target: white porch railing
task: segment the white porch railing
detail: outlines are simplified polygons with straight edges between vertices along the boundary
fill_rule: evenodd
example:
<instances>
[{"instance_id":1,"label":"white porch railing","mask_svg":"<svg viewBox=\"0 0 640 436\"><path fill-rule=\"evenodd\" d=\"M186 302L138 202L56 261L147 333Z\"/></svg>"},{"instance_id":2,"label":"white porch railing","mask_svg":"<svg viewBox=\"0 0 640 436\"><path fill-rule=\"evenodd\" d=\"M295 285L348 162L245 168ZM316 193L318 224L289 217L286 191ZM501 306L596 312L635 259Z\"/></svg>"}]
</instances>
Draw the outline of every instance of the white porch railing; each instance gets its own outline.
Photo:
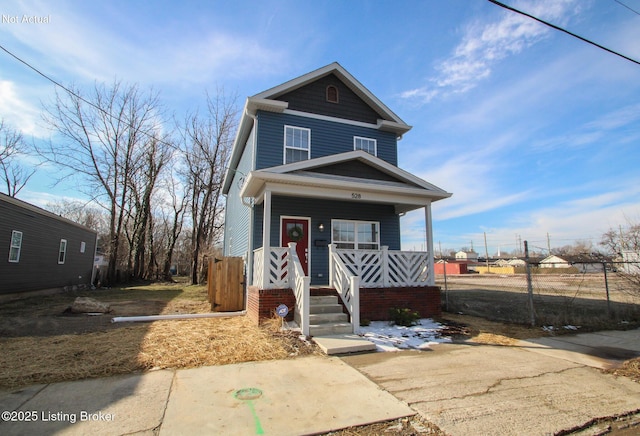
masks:
<instances>
[{"instance_id":1,"label":"white porch railing","mask_svg":"<svg viewBox=\"0 0 640 436\"><path fill-rule=\"evenodd\" d=\"M345 306L350 314L353 333L357 334L359 332L360 318L359 297L360 279L357 275L350 271L341 258L336 252L335 244L329 244L329 268L330 284L338 293Z\"/></svg>"},{"instance_id":2,"label":"white porch railing","mask_svg":"<svg viewBox=\"0 0 640 436\"><path fill-rule=\"evenodd\" d=\"M268 289L289 288L289 273L288 266L289 248L285 247L271 247L268 254L265 258L263 247L254 250L253 277L254 285L258 286L264 289Z\"/></svg>"},{"instance_id":3,"label":"white porch railing","mask_svg":"<svg viewBox=\"0 0 640 436\"><path fill-rule=\"evenodd\" d=\"M426 286L432 284L431 279L432 273L427 252L419 252L388 250L386 246L379 250L362 250L340 249L333 247L330 251L330 257L335 256L339 257L342 262L350 273L360 277L360 286L364 288L385 287Z\"/></svg>"},{"instance_id":4,"label":"white porch railing","mask_svg":"<svg viewBox=\"0 0 640 436\"><path fill-rule=\"evenodd\" d=\"M294 292L296 300L296 310L294 314L295 319L301 329L303 335L309 336L309 315L310 293L310 276L305 276L303 268L296 251L296 243L289 243L289 258L292 260L289 263L289 272L290 282L294 282L292 288Z\"/></svg>"},{"instance_id":5,"label":"white porch railing","mask_svg":"<svg viewBox=\"0 0 640 436\"><path fill-rule=\"evenodd\" d=\"M388 250L386 246L379 250L361 250L337 249L333 243L329 247L329 283L338 293L350 315L354 333L359 331L359 288L419 286L428 286L433 284L433 277L427 252L416 252ZM296 302L296 320L305 335L309 335L309 295L310 277L304 275L304 271L296 253L295 243L291 243L288 247L271 247L266 257L263 248L256 249L254 253L253 284L264 289L290 288L295 292Z\"/></svg>"}]
</instances>

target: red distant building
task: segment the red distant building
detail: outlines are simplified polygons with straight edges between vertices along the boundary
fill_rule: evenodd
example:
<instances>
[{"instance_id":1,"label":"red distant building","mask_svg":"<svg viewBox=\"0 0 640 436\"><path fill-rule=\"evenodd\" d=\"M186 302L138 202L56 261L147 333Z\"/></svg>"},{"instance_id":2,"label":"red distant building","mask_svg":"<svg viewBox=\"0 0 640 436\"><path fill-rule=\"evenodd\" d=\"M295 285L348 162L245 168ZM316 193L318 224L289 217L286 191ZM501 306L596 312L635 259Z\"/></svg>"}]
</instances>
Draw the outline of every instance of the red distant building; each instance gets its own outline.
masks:
<instances>
[{"instance_id":1,"label":"red distant building","mask_svg":"<svg viewBox=\"0 0 640 436\"><path fill-rule=\"evenodd\" d=\"M447 263L440 262L434 263L434 270L435 274L441 275L445 274L445 266L446 268L446 275L455 275L468 274L467 263L465 262L448 261Z\"/></svg>"}]
</instances>

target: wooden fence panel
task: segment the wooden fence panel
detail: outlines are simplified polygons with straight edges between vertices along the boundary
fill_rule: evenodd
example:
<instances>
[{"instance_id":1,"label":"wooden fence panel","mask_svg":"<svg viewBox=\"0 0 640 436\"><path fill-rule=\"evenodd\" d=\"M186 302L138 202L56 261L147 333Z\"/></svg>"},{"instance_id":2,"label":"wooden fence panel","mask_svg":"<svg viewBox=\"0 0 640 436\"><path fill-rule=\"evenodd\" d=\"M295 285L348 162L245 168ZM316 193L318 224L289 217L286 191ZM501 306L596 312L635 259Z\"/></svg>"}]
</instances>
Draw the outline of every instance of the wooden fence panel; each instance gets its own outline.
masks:
<instances>
[{"instance_id":1,"label":"wooden fence panel","mask_svg":"<svg viewBox=\"0 0 640 436\"><path fill-rule=\"evenodd\" d=\"M244 309L244 262L242 257L225 257L221 259L213 259L209 261L208 282L208 294L211 305L211 311L221 312L240 311Z\"/></svg>"}]
</instances>

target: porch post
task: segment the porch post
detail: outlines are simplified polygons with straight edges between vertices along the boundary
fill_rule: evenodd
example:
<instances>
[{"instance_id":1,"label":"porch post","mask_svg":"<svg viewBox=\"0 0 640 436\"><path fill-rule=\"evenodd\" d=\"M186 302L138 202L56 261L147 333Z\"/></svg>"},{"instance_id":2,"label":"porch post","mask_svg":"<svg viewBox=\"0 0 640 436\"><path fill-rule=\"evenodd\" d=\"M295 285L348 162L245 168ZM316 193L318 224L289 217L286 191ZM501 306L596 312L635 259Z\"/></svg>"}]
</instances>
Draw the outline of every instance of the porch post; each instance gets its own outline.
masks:
<instances>
[{"instance_id":1,"label":"porch post","mask_svg":"<svg viewBox=\"0 0 640 436\"><path fill-rule=\"evenodd\" d=\"M270 233L271 211L271 191L265 189L263 203L263 245L263 276L261 279L262 289L268 289L269 285L270 271Z\"/></svg>"},{"instance_id":2,"label":"porch post","mask_svg":"<svg viewBox=\"0 0 640 436\"><path fill-rule=\"evenodd\" d=\"M425 218L426 236L427 258L429 275L427 284L430 286L435 286L434 261L434 254L432 224L431 201L429 201L425 206Z\"/></svg>"}]
</instances>

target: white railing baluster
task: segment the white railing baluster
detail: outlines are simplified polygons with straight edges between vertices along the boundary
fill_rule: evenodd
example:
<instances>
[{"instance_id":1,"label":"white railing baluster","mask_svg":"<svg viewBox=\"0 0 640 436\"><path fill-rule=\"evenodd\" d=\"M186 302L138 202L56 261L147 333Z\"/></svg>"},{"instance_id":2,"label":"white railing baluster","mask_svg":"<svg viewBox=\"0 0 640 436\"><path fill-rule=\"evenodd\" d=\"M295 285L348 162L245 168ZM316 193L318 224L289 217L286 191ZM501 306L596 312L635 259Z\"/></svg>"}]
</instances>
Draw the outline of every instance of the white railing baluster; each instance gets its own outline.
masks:
<instances>
[{"instance_id":1,"label":"white railing baluster","mask_svg":"<svg viewBox=\"0 0 640 436\"><path fill-rule=\"evenodd\" d=\"M348 311L350 316L352 327L352 331L357 334L359 332L360 316L359 299L360 277L354 273L355 270L347 266L343 259L351 259L350 266L352 267L356 266L361 262L355 262L357 254L355 250L343 251L338 251L334 244L329 244L329 251L330 275L330 285L335 288Z\"/></svg>"},{"instance_id":2,"label":"white railing baluster","mask_svg":"<svg viewBox=\"0 0 640 436\"><path fill-rule=\"evenodd\" d=\"M309 336L309 314L310 292L310 276L305 276L303 268L296 251L296 243L290 242L288 246L289 267L292 286L296 299L296 318L302 331L302 335Z\"/></svg>"},{"instance_id":3,"label":"white railing baluster","mask_svg":"<svg viewBox=\"0 0 640 436\"><path fill-rule=\"evenodd\" d=\"M365 288L384 287L419 286L427 286L432 273L431 269L428 263L429 258L427 252L417 252L389 250L384 245L381 250L363 250L341 249L334 248L333 255L339 259L346 271L360 278L360 286ZM330 266L334 267L334 262L330 262Z\"/></svg>"}]
</instances>

